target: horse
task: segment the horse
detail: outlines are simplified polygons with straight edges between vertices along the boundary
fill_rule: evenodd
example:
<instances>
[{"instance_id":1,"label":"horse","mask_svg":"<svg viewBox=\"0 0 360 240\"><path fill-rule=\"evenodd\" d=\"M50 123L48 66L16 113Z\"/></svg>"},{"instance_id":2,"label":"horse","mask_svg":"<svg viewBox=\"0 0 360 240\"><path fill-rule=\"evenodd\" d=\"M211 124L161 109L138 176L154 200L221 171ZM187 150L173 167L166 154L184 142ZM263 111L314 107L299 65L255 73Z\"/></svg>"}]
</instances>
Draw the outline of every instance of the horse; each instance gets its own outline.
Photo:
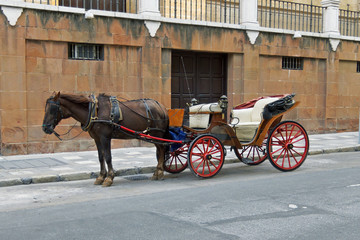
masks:
<instances>
[{"instance_id":1,"label":"horse","mask_svg":"<svg viewBox=\"0 0 360 240\"><path fill-rule=\"evenodd\" d=\"M131 139L138 138L137 132L145 133L151 136L161 138L169 138L169 118L166 108L158 102L152 99L140 99L124 101L120 101L113 97L104 94L100 94L96 98L93 94L88 97L83 95L69 94L61 94L59 92L54 94L46 100L45 112L42 129L46 134L51 134L60 135L54 130L62 119L72 118L81 123L81 127L83 131L87 131L96 144L100 166L100 172L94 183L96 185L102 185L106 187L112 185L115 174L112 164L111 143L111 139ZM153 180L161 180L164 176L164 161L166 149L166 145L158 141L154 143L156 147L156 155L158 163L155 171L152 177ZM134 133L129 133L118 126L123 126L136 132ZM105 161L107 166L106 171Z\"/></svg>"}]
</instances>

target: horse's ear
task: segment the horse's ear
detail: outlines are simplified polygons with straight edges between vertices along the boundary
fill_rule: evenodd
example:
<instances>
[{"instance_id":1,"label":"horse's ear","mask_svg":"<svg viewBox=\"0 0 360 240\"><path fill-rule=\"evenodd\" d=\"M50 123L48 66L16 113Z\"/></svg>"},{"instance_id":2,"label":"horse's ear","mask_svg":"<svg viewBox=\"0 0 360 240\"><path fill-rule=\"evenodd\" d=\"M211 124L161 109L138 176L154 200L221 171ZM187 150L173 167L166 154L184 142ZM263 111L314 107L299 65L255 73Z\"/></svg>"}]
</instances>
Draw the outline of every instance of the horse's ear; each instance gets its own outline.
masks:
<instances>
[{"instance_id":1,"label":"horse's ear","mask_svg":"<svg viewBox=\"0 0 360 240\"><path fill-rule=\"evenodd\" d=\"M54 100L55 102L60 96L60 91L57 93L55 93Z\"/></svg>"}]
</instances>

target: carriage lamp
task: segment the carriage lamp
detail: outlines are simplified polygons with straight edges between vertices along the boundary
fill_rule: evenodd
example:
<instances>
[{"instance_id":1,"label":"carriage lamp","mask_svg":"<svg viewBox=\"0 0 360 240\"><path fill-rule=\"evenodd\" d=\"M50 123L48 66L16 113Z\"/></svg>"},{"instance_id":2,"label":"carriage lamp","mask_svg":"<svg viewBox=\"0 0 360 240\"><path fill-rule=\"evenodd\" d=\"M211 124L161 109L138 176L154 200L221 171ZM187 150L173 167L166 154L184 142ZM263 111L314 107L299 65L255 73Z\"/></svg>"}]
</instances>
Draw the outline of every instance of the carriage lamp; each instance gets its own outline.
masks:
<instances>
[{"instance_id":1,"label":"carriage lamp","mask_svg":"<svg viewBox=\"0 0 360 240\"><path fill-rule=\"evenodd\" d=\"M222 95L219 100L219 104L220 108L224 110L227 109L228 103L228 99L226 95Z\"/></svg>"},{"instance_id":2,"label":"carriage lamp","mask_svg":"<svg viewBox=\"0 0 360 240\"><path fill-rule=\"evenodd\" d=\"M225 119L225 114L227 109L228 103L228 99L226 95L222 95L220 98L218 103L220 107L222 110L222 119Z\"/></svg>"},{"instance_id":3,"label":"carriage lamp","mask_svg":"<svg viewBox=\"0 0 360 240\"><path fill-rule=\"evenodd\" d=\"M194 98L191 100L191 106L197 105L198 104L198 100Z\"/></svg>"}]
</instances>

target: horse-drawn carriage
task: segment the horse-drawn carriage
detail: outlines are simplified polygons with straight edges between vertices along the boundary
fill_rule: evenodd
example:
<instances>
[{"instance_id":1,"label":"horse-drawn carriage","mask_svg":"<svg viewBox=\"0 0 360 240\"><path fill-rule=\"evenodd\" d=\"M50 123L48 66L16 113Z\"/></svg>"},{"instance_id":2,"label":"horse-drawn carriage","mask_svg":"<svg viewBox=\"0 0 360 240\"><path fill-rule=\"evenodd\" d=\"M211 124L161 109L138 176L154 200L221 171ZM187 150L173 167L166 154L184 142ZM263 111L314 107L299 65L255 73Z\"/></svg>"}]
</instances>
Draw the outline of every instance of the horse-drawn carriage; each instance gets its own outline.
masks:
<instances>
[{"instance_id":1,"label":"horse-drawn carriage","mask_svg":"<svg viewBox=\"0 0 360 240\"><path fill-rule=\"evenodd\" d=\"M218 103L202 104L194 105L189 108L189 126L177 126L176 132L185 140L182 145L170 148L165 159L165 171L172 173L177 173L182 171L189 166L191 170L196 176L203 177L211 177L217 174L223 165L226 153L224 146L230 146L239 160L248 165L258 165L268 158L273 166L282 171L290 171L300 167L305 160L309 149L309 141L306 131L299 123L292 121L281 121L284 114L289 111L295 108L299 103L293 99L294 95L278 95L276 96L258 98L235 107L231 110L229 123L225 120L227 105L226 98L221 98ZM178 112L183 113L183 109L177 109ZM170 110L170 126L172 117Z\"/></svg>"},{"instance_id":2,"label":"horse-drawn carriage","mask_svg":"<svg viewBox=\"0 0 360 240\"><path fill-rule=\"evenodd\" d=\"M300 167L307 157L309 146L308 136L305 130L299 123L292 121L281 121L284 114L296 107L299 103L294 100L294 95L280 95L255 99L235 107L231 110L229 123L226 119L228 106L227 98L223 95L218 102L205 104L194 104L189 107L189 126L183 125L184 109L171 109L167 112L161 104L151 99L143 99L128 101L118 101L116 98L101 94L96 98L93 94L89 97L59 93L47 100L43 125L43 130L48 134L53 133L58 136L54 129L61 119L72 117L81 123L83 131L87 131L97 144L100 166L100 174L94 183L110 186L115 175L111 160L111 138L126 139L135 138L154 143L157 149L158 165L152 179L162 179L164 170L171 173L179 173L188 167L197 176L206 178L216 175L221 169L224 163L226 152L225 146L229 146L240 160L248 165L258 165L268 158L273 166L282 171L290 171ZM104 167L106 162L108 170Z\"/></svg>"}]
</instances>

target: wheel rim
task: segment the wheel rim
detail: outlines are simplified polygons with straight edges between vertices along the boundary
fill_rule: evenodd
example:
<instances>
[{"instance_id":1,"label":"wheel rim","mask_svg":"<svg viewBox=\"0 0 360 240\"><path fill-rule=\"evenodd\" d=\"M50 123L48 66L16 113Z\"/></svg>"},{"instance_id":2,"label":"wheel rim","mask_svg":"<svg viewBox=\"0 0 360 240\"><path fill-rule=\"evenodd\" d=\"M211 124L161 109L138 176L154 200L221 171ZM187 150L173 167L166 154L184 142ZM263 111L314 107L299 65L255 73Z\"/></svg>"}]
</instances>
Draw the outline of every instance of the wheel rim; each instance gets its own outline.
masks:
<instances>
[{"instance_id":1,"label":"wheel rim","mask_svg":"<svg viewBox=\"0 0 360 240\"><path fill-rule=\"evenodd\" d=\"M215 138L211 136L202 137L194 141L191 146L189 152L188 156L188 160L192 170L197 176L204 177L211 177L217 174L220 170L223 164L224 160L224 150L222 145L220 141Z\"/></svg>"},{"instance_id":2,"label":"wheel rim","mask_svg":"<svg viewBox=\"0 0 360 240\"><path fill-rule=\"evenodd\" d=\"M281 124L274 129L269 140L268 148L269 156L271 163L277 168L283 171L289 171L293 170L297 168L303 163L306 158L308 152L309 146L309 142L307 134L304 128L300 124L293 122L287 122Z\"/></svg>"},{"instance_id":3,"label":"wheel rim","mask_svg":"<svg viewBox=\"0 0 360 240\"><path fill-rule=\"evenodd\" d=\"M242 150L241 152L242 160L245 164L252 165L256 165L261 163L267 158L266 149L264 146L245 146Z\"/></svg>"},{"instance_id":4,"label":"wheel rim","mask_svg":"<svg viewBox=\"0 0 360 240\"><path fill-rule=\"evenodd\" d=\"M268 135L268 133L266 133L263 142L261 146L250 145L244 146L241 150L241 154L237 148L234 148L235 155L237 156L239 160L248 165L257 165L265 161L267 157L266 147Z\"/></svg>"},{"instance_id":5,"label":"wheel rim","mask_svg":"<svg viewBox=\"0 0 360 240\"><path fill-rule=\"evenodd\" d=\"M188 165L187 160L187 154L189 146L190 145L186 144L184 145L172 152L169 152L167 156L166 157L164 164L164 170L170 173L177 173L181 172L186 169Z\"/></svg>"}]
</instances>

